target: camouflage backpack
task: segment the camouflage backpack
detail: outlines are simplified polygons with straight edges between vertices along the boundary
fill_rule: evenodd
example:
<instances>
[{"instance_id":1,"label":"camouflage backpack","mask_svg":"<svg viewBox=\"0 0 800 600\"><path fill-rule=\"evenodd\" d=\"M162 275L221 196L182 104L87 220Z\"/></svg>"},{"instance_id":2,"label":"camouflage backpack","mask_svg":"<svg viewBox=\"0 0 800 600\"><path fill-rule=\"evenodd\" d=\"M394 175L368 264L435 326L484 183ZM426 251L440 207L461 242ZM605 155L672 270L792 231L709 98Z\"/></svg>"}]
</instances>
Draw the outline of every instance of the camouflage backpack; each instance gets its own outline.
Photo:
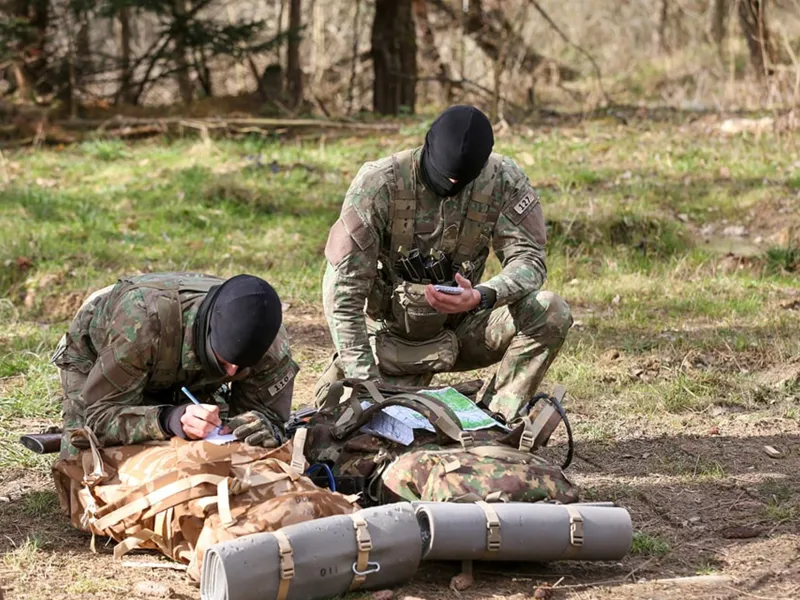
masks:
<instances>
[{"instance_id":1,"label":"camouflage backpack","mask_svg":"<svg viewBox=\"0 0 800 600\"><path fill-rule=\"evenodd\" d=\"M58 460L53 467L53 474L63 510L69 514L74 527L92 534L92 550L96 535L107 536L118 542L113 554L118 559L134 549L156 550L170 558L188 565L188 576L199 582L204 551L214 544L250 534L273 531L288 525L328 516L353 513L359 509L356 496L349 497L319 487L303 474L306 464L301 452L294 450L303 446L289 441L276 449L266 449L237 442L219 445L204 441L185 441L179 438L136 445L101 448L90 428L76 429L71 434L75 446L87 448L78 455ZM298 431L298 441L306 434Z\"/></svg>"},{"instance_id":2,"label":"camouflage backpack","mask_svg":"<svg viewBox=\"0 0 800 600\"><path fill-rule=\"evenodd\" d=\"M464 431L458 418L448 405L435 397L411 388L402 388L361 380L346 379L332 384L318 411L307 422L308 431L304 452L309 461L329 467L337 486L348 493L362 493L361 505L380 504L398 501L471 501L489 499L529 502L546 501L569 503L579 501L578 489L567 478L563 471L571 460L572 448L571 431L560 401L564 394L562 387L551 397L541 394L536 397L532 409L507 431L497 428L474 431ZM436 431L416 430L413 443L408 446L360 430L378 413L389 406L402 406L422 414ZM547 444L553 431L563 419L569 435L569 454L562 468L551 465L533 452ZM482 385L479 380L452 387L466 396L475 396ZM353 390L348 400L340 402L345 388ZM368 398L372 403L362 409L362 400Z\"/></svg>"}]
</instances>

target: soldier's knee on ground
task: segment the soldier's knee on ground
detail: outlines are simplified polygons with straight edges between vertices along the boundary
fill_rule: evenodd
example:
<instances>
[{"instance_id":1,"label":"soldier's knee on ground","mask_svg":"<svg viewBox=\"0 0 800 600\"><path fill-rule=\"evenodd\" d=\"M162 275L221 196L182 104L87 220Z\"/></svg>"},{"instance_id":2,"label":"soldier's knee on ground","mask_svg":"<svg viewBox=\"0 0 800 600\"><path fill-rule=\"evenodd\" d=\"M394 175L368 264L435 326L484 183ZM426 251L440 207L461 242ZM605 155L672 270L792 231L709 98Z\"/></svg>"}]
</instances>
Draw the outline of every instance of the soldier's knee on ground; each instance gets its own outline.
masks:
<instances>
[{"instance_id":1,"label":"soldier's knee on ground","mask_svg":"<svg viewBox=\"0 0 800 600\"><path fill-rule=\"evenodd\" d=\"M520 326L520 333L548 339L563 341L573 323L573 317L568 303L558 295L550 291L544 290L528 294L515 304L512 309Z\"/></svg>"}]
</instances>

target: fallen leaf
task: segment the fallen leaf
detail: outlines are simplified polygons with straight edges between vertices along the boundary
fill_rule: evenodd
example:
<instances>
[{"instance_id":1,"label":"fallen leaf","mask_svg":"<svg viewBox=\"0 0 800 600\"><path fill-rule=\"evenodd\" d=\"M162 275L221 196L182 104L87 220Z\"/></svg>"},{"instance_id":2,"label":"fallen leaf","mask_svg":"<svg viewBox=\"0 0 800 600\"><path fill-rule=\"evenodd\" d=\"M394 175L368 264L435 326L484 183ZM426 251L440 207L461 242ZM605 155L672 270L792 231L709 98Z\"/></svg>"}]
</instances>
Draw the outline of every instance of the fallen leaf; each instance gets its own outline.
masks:
<instances>
[{"instance_id":1,"label":"fallen leaf","mask_svg":"<svg viewBox=\"0 0 800 600\"><path fill-rule=\"evenodd\" d=\"M617 349L612 348L605 351L600 357L602 361L607 362L611 362L619 359L621 355Z\"/></svg>"},{"instance_id":2,"label":"fallen leaf","mask_svg":"<svg viewBox=\"0 0 800 600\"><path fill-rule=\"evenodd\" d=\"M714 426L710 428L708 434L711 435L719 435L720 433L720 429L716 426Z\"/></svg>"},{"instance_id":3,"label":"fallen leaf","mask_svg":"<svg viewBox=\"0 0 800 600\"><path fill-rule=\"evenodd\" d=\"M688 215L684 213L681 213L677 215L677 216L679 220L685 223L689 221L689 219Z\"/></svg>"},{"instance_id":4,"label":"fallen leaf","mask_svg":"<svg viewBox=\"0 0 800 600\"><path fill-rule=\"evenodd\" d=\"M20 256L16 258L16 263L18 268L23 271L27 270L33 266L33 261L29 258L24 256Z\"/></svg>"},{"instance_id":5,"label":"fallen leaf","mask_svg":"<svg viewBox=\"0 0 800 600\"><path fill-rule=\"evenodd\" d=\"M456 591L463 591L471 587L474 583L474 579L472 575L466 573L462 573L453 577L450 582L450 588Z\"/></svg>"},{"instance_id":6,"label":"fallen leaf","mask_svg":"<svg viewBox=\"0 0 800 600\"><path fill-rule=\"evenodd\" d=\"M553 592L552 588L548 586L543 585L539 586L535 589L533 597L538 600L549 600L551 597Z\"/></svg>"},{"instance_id":7,"label":"fallen leaf","mask_svg":"<svg viewBox=\"0 0 800 600\"><path fill-rule=\"evenodd\" d=\"M394 592L391 590L380 590L372 593L372 600L392 600L394 596Z\"/></svg>"},{"instance_id":8,"label":"fallen leaf","mask_svg":"<svg viewBox=\"0 0 800 600\"><path fill-rule=\"evenodd\" d=\"M724 166L720 168L719 174L720 178L725 179L730 179L731 177L731 172L729 168L725 166Z\"/></svg>"},{"instance_id":9,"label":"fallen leaf","mask_svg":"<svg viewBox=\"0 0 800 600\"><path fill-rule=\"evenodd\" d=\"M766 445L763 449L768 456L772 458L781 458L783 455L779 450L772 446Z\"/></svg>"},{"instance_id":10,"label":"fallen leaf","mask_svg":"<svg viewBox=\"0 0 800 600\"><path fill-rule=\"evenodd\" d=\"M532 155L526 152L522 152L520 155L523 162L526 166L532 166L536 163Z\"/></svg>"},{"instance_id":11,"label":"fallen leaf","mask_svg":"<svg viewBox=\"0 0 800 600\"><path fill-rule=\"evenodd\" d=\"M762 529L744 526L736 527L726 527L719 531L720 536L726 539L747 539L757 537L762 533Z\"/></svg>"},{"instance_id":12,"label":"fallen leaf","mask_svg":"<svg viewBox=\"0 0 800 600\"><path fill-rule=\"evenodd\" d=\"M618 293L612 300L611 303L614 305L619 305L621 301L621 297Z\"/></svg>"},{"instance_id":13,"label":"fallen leaf","mask_svg":"<svg viewBox=\"0 0 800 600\"><path fill-rule=\"evenodd\" d=\"M796 310L800 309L800 299L794 299L796 300L791 300L780 303L781 308L788 310Z\"/></svg>"},{"instance_id":14,"label":"fallen leaf","mask_svg":"<svg viewBox=\"0 0 800 600\"><path fill-rule=\"evenodd\" d=\"M135 584L134 588L134 592L140 595L151 597L166 598L172 597L174 591L170 587L163 583L148 581L140 581Z\"/></svg>"}]
</instances>

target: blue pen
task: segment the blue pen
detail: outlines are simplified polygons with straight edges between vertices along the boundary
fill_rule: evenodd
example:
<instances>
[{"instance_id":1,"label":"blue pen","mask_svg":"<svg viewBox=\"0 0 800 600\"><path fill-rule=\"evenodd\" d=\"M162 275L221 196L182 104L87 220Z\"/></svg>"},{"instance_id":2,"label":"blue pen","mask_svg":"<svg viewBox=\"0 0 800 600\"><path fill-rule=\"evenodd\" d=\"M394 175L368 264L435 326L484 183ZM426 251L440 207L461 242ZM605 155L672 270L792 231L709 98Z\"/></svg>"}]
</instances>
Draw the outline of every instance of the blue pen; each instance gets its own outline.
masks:
<instances>
[{"instance_id":1,"label":"blue pen","mask_svg":"<svg viewBox=\"0 0 800 600\"><path fill-rule=\"evenodd\" d=\"M201 404L193 394L184 386L180 389L193 403L199 406L201 406ZM220 431L221 429L221 425L216 427L216 431Z\"/></svg>"}]
</instances>

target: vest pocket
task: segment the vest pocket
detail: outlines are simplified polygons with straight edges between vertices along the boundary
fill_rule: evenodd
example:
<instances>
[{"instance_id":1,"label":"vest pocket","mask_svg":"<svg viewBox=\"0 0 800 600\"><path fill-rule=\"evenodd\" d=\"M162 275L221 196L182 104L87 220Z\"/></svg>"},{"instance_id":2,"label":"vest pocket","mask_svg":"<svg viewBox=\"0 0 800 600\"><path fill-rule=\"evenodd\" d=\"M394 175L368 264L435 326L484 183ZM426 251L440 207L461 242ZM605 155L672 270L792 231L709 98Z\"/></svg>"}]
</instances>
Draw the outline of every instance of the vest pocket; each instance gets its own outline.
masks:
<instances>
[{"instance_id":1,"label":"vest pocket","mask_svg":"<svg viewBox=\"0 0 800 600\"><path fill-rule=\"evenodd\" d=\"M434 338L424 341L411 341L397 335L388 330L381 330L375 336L375 351L381 371L389 375L409 375L448 371L452 369L458 356L459 344L456 334L450 330L444 330Z\"/></svg>"}]
</instances>

